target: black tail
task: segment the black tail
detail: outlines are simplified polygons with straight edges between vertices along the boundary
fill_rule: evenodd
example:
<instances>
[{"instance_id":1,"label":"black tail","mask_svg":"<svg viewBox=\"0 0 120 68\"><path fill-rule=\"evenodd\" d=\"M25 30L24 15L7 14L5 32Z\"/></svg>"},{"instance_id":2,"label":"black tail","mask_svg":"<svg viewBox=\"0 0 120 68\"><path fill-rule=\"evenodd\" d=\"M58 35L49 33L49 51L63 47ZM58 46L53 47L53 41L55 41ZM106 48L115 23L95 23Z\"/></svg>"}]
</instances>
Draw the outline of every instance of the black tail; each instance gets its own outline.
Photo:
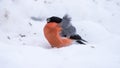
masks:
<instances>
[{"instance_id":1,"label":"black tail","mask_svg":"<svg viewBox=\"0 0 120 68\"><path fill-rule=\"evenodd\" d=\"M83 39L80 39L83 41L87 43L87 41Z\"/></svg>"},{"instance_id":2,"label":"black tail","mask_svg":"<svg viewBox=\"0 0 120 68\"><path fill-rule=\"evenodd\" d=\"M75 41L80 44L82 44L87 45L85 43L80 40Z\"/></svg>"},{"instance_id":3,"label":"black tail","mask_svg":"<svg viewBox=\"0 0 120 68\"><path fill-rule=\"evenodd\" d=\"M77 40L75 41L81 44L85 44L85 42L88 42L80 37L82 36L80 36L78 34L70 36L70 39Z\"/></svg>"}]
</instances>

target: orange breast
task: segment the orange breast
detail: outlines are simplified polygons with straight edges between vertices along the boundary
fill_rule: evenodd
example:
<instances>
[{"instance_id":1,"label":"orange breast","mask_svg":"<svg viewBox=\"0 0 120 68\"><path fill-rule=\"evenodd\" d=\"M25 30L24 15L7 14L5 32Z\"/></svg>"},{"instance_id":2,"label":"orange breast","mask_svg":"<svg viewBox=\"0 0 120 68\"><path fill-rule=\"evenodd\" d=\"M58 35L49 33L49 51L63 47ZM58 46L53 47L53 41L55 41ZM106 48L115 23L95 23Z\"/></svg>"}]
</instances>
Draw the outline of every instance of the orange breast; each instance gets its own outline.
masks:
<instances>
[{"instance_id":1,"label":"orange breast","mask_svg":"<svg viewBox=\"0 0 120 68\"><path fill-rule=\"evenodd\" d=\"M59 47L57 48L67 46L71 44L72 40L67 38L65 38L63 39L59 34L61 31L61 27L56 23L47 23L44 28L44 34L46 38L53 48L54 47Z\"/></svg>"}]
</instances>

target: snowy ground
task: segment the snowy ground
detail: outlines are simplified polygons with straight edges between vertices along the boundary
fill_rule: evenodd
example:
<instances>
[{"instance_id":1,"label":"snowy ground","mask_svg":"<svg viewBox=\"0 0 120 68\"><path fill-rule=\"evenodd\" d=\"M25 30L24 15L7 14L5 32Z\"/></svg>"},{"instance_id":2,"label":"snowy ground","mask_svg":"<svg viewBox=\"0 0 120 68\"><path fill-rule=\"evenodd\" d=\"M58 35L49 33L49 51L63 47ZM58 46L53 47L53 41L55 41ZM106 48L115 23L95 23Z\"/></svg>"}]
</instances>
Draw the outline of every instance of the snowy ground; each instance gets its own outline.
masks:
<instances>
[{"instance_id":1,"label":"snowy ground","mask_svg":"<svg viewBox=\"0 0 120 68\"><path fill-rule=\"evenodd\" d=\"M120 18L120 1L118 0L0 0L0 52L0 68L120 68L120 26ZM57 16L62 17L63 15L67 13L72 17L72 24L77 28L77 32L86 40L89 42L87 45L73 44L70 46L57 49L58 48L50 48L50 46L43 34L43 28L46 23L45 19L48 17L53 16ZM31 19L31 17L35 17L40 18L40 21L35 21Z\"/></svg>"}]
</instances>

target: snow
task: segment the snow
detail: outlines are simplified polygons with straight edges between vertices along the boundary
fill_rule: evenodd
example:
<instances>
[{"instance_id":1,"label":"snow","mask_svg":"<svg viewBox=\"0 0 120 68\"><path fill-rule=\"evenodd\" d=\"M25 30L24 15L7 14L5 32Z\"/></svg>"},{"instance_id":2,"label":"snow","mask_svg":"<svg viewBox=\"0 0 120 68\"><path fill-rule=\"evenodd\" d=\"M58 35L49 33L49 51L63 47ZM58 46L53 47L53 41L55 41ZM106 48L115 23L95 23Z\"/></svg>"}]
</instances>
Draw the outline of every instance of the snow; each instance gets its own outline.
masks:
<instances>
[{"instance_id":1,"label":"snow","mask_svg":"<svg viewBox=\"0 0 120 68\"><path fill-rule=\"evenodd\" d=\"M0 52L0 68L120 68L120 29L119 31L120 19L119 21L120 15L120 1L118 0L66 0L0 0ZM74 43L71 46L59 48L51 48L49 44L45 38L43 32L43 28L46 23L45 19L48 17L52 16L56 16L63 17L67 12L72 18L72 23L77 29L77 33L81 35L84 39L88 41L88 45L82 45ZM31 17L36 17L41 19L41 21L36 21L31 19Z\"/></svg>"}]
</instances>

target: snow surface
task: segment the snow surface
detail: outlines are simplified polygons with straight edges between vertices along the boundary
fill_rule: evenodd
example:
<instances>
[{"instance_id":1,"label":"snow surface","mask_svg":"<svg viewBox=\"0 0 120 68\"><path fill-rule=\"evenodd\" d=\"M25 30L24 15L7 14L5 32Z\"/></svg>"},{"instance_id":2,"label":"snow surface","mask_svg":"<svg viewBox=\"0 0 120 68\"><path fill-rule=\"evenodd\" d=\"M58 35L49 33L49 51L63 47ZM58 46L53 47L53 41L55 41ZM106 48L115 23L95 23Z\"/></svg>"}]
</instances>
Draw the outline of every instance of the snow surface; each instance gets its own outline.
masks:
<instances>
[{"instance_id":1,"label":"snow surface","mask_svg":"<svg viewBox=\"0 0 120 68\"><path fill-rule=\"evenodd\" d=\"M0 68L120 68L120 26L120 18L120 0L0 0L0 52ZM49 44L45 38L43 32L43 28L46 23L45 19L48 17L52 16L56 16L63 17L67 12L72 18L72 23L77 29L77 33L81 35L84 39L88 41L88 45L82 45L74 43L71 46L59 48L51 48ZM36 21L31 19L31 17L35 17L40 18L40 21Z\"/></svg>"}]
</instances>

